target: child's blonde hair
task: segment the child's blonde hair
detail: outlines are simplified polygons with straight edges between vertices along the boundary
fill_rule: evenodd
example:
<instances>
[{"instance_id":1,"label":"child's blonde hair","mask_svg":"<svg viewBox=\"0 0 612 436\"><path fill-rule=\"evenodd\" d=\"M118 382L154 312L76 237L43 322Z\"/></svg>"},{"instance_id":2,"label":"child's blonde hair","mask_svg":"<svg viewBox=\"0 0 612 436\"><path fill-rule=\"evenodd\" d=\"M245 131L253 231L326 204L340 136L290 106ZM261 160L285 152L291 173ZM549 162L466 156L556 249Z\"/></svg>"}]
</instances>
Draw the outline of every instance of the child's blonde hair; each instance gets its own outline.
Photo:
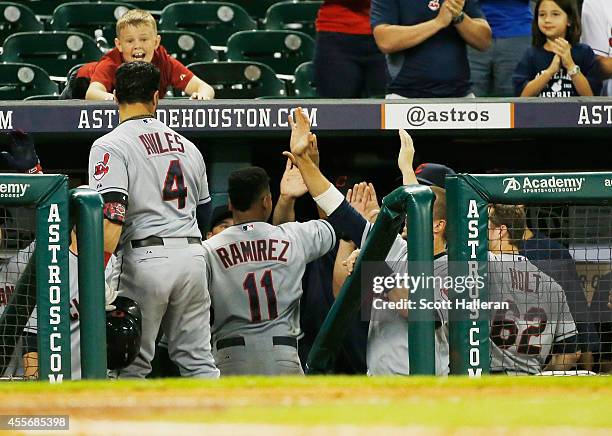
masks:
<instances>
[{"instance_id":1,"label":"child's blonde hair","mask_svg":"<svg viewBox=\"0 0 612 436\"><path fill-rule=\"evenodd\" d=\"M120 34L121 30L129 26L135 26L146 25L151 26L155 33L157 34L157 29L156 22L152 14L147 11L139 9L132 9L127 12L117 20L116 27L116 32L117 38Z\"/></svg>"}]
</instances>

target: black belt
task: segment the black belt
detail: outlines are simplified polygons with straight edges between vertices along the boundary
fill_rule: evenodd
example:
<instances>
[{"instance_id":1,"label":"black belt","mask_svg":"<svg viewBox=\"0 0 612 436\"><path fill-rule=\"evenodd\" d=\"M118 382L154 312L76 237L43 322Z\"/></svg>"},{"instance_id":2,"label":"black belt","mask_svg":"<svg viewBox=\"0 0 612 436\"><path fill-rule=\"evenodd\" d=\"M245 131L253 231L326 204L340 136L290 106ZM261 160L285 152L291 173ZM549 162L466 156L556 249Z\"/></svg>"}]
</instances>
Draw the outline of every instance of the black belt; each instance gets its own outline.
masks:
<instances>
[{"instance_id":1,"label":"black belt","mask_svg":"<svg viewBox=\"0 0 612 436\"><path fill-rule=\"evenodd\" d=\"M217 341L216 345L216 349L219 350L225 348L237 346L244 346L246 345L244 337L232 337ZM289 346L297 348L297 339L293 337L281 336L274 336L272 339L273 345L280 345Z\"/></svg>"},{"instance_id":2,"label":"black belt","mask_svg":"<svg viewBox=\"0 0 612 436\"><path fill-rule=\"evenodd\" d=\"M132 248L140 248L152 246L164 246L164 238L159 237L155 236L151 236L144 239L136 240L132 240L131 243ZM202 240L198 237L186 237L189 244L200 244Z\"/></svg>"}]
</instances>

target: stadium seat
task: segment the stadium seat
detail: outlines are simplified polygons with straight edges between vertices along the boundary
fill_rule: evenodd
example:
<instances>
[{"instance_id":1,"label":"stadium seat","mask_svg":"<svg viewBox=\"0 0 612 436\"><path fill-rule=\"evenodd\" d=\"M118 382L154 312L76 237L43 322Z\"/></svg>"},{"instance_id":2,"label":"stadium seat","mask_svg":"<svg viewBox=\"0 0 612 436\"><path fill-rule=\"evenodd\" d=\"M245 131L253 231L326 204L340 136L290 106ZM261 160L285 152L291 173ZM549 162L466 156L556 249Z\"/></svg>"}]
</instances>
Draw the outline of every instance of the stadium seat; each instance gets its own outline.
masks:
<instances>
[{"instance_id":1,"label":"stadium seat","mask_svg":"<svg viewBox=\"0 0 612 436\"><path fill-rule=\"evenodd\" d=\"M301 32L293 31L277 31L261 30L259 31L242 31L235 34L230 37L227 44L227 59L233 61L251 61L264 63L272 68L278 75L293 75L295 69L301 64L313 59L315 43L311 37Z\"/></svg>"},{"instance_id":2,"label":"stadium seat","mask_svg":"<svg viewBox=\"0 0 612 436\"><path fill-rule=\"evenodd\" d=\"M283 83L268 66L255 62L197 62L187 66L191 71L214 88L216 99L251 99L266 96L284 97L286 95Z\"/></svg>"},{"instance_id":3,"label":"stadium seat","mask_svg":"<svg viewBox=\"0 0 612 436\"><path fill-rule=\"evenodd\" d=\"M37 15L47 16L51 16L56 8L60 5L69 1L67 0L12 0L28 7Z\"/></svg>"},{"instance_id":4,"label":"stadium seat","mask_svg":"<svg viewBox=\"0 0 612 436\"><path fill-rule=\"evenodd\" d=\"M10 34L27 31L36 31L43 30L43 23L37 19L33 11L24 5L12 2L0 2L0 45Z\"/></svg>"},{"instance_id":5,"label":"stadium seat","mask_svg":"<svg viewBox=\"0 0 612 436\"><path fill-rule=\"evenodd\" d=\"M263 21L266 15L267 10L273 5L280 2L285 0L232 0L231 3L235 4L241 7L246 10L251 17L259 21Z\"/></svg>"},{"instance_id":6,"label":"stadium seat","mask_svg":"<svg viewBox=\"0 0 612 436\"><path fill-rule=\"evenodd\" d=\"M257 25L245 10L231 3L219 2L207 2L205 3L174 3L163 9L159 23L159 30L175 30L190 31L200 34L213 46L225 46L229 36L238 31L255 29Z\"/></svg>"},{"instance_id":7,"label":"stadium seat","mask_svg":"<svg viewBox=\"0 0 612 436\"><path fill-rule=\"evenodd\" d=\"M295 80L294 78L293 87L295 91L295 96L303 98L316 98L318 96L314 82L314 66L313 62L305 62L297 67L294 74Z\"/></svg>"},{"instance_id":8,"label":"stadium seat","mask_svg":"<svg viewBox=\"0 0 612 436\"><path fill-rule=\"evenodd\" d=\"M315 22L318 11L323 2L319 1L302 1L292 0L294 1L274 4L268 9L264 23L265 30L293 30L303 32L314 38L316 35Z\"/></svg>"},{"instance_id":9,"label":"stadium seat","mask_svg":"<svg viewBox=\"0 0 612 436\"><path fill-rule=\"evenodd\" d=\"M160 12L165 7L170 4L174 2L174 0L128 0L129 3L133 5L139 9L150 11ZM107 0L113 2L122 2L119 0Z\"/></svg>"},{"instance_id":10,"label":"stadium seat","mask_svg":"<svg viewBox=\"0 0 612 436\"><path fill-rule=\"evenodd\" d=\"M11 35L5 41L1 60L7 62L15 62L30 63L41 67L51 76L59 77L63 80L70 68L78 64L99 59L102 54L93 38L84 34L72 32L52 31L54 32L24 32Z\"/></svg>"},{"instance_id":11,"label":"stadium seat","mask_svg":"<svg viewBox=\"0 0 612 436\"><path fill-rule=\"evenodd\" d=\"M203 61L214 61L218 59L217 53L211 47L207 40L200 35L192 32L184 31L160 31L161 43L170 54L184 64Z\"/></svg>"},{"instance_id":12,"label":"stadium seat","mask_svg":"<svg viewBox=\"0 0 612 436\"><path fill-rule=\"evenodd\" d=\"M58 85L52 81L47 73L39 67L31 64L21 63L0 63L0 100L21 100L30 96L44 94L58 94Z\"/></svg>"},{"instance_id":13,"label":"stadium seat","mask_svg":"<svg viewBox=\"0 0 612 436\"><path fill-rule=\"evenodd\" d=\"M51 101L60 99L60 95L50 94L44 94L42 95L35 95L28 97L23 100L28 101L34 101L32 100L40 101L42 100L47 101L51 100Z\"/></svg>"},{"instance_id":14,"label":"stadium seat","mask_svg":"<svg viewBox=\"0 0 612 436\"><path fill-rule=\"evenodd\" d=\"M101 29L104 36L111 46L114 46L115 30L116 21L129 10L136 7L128 3L124 3L103 1L104 2L72 2L63 4L57 7L53 13L52 19L50 23L52 30L80 32L94 37L96 29Z\"/></svg>"}]
</instances>

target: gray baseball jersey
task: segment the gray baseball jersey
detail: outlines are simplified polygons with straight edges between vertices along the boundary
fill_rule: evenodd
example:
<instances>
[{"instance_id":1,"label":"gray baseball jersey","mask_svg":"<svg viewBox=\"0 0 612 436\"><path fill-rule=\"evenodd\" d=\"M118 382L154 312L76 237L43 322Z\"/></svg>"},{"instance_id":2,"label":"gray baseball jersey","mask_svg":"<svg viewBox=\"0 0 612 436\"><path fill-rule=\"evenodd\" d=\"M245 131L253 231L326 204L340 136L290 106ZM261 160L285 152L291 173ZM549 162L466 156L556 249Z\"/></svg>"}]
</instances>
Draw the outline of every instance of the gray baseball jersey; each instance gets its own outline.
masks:
<instances>
[{"instance_id":1,"label":"gray baseball jersey","mask_svg":"<svg viewBox=\"0 0 612 436\"><path fill-rule=\"evenodd\" d=\"M550 277L542 272L522 255L504 253L500 254L489 252L489 302L507 302L509 306L508 310L500 310L491 312L491 328L490 332L491 348L491 370L521 373L539 373L551 351L555 342L561 342L576 335L576 327L570 311L562 288Z\"/></svg>"},{"instance_id":2,"label":"gray baseball jersey","mask_svg":"<svg viewBox=\"0 0 612 436\"><path fill-rule=\"evenodd\" d=\"M202 155L193 143L154 118L146 117L124 121L111 132L96 140L91 149L89 160L89 186L102 194L114 193L124 195L129 201L128 211L121 235L120 246L127 241L144 238L154 235L160 237L200 237L195 216L196 206L210 201L205 165Z\"/></svg>"},{"instance_id":3,"label":"gray baseball jersey","mask_svg":"<svg viewBox=\"0 0 612 436\"><path fill-rule=\"evenodd\" d=\"M196 206L210 201L204 159L194 144L156 119L148 116L125 120L111 132L98 139L91 148L89 160L89 186L102 194L107 202L128 200L127 212L120 206L115 205L117 213L125 212L125 219L118 247L118 274L116 283L119 294L135 300L140 306L142 314L142 334L140 352L133 363L118 373L117 377L144 378L150 373L155 347L155 340L161 327L168 339L170 356L180 369L182 376L217 378L219 374L212 357L210 339L210 299L206 285L206 273L203 250L196 218ZM164 239L135 244L131 241L145 239L152 236Z\"/></svg>"},{"instance_id":4,"label":"gray baseball jersey","mask_svg":"<svg viewBox=\"0 0 612 436\"><path fill-rule=\"evenodd\" d=\"M296 337L300 334L299 311L299 301L302 294L302 278L307 263L325 254L335 245L335 234L330 224L323 220L315 220L303 223L287 223L275 226L262 222L254 222L235 225L207 240L203 244L206 252L209 286L214 314L213 342L229 337L255 335L263 337L282 336Z\"/></svg>"},{"instance_id":5,"label":"gray baseball jersey","mask_svg":"<svg viewBox=\"0 0 612 436\"><path fill-rule=\"evenodd\" d=\"M78 307L79 303L78 272L78 257L71 252L69 254L69 280L70 302L70 321L71 365L71 380L77 380L81 378L80 343L80 328ZM29 246L19 251L14 257L10 258L7 264L2 266L0 270L0 278L2 281L5 289L13 289L22 274L34 251L35 245L33 241ZM27 324L23 331L30 333L37 334L37 312L35 307ZM11 375L23 375L22 349L16 349L14 359L16 364L21 365L16 367L11 371L19 371ZM105 276L108 283L110 279L115 261L114 255L109 262L105 271ZM2 304L2 310L6 307Z\"/></svg>"},{"instance_id":6,"label":"gray baseball jersey","mask_svg":"<svg viewBox=\"0 0 612 436\"><path fill-rule=\"evenodd\" d=\"M367 346L367 366L369 375L409 375L408 329L407 320L396 311L391 309L377 310L372 307ZM447 310L436 310L435 349L435 363L437 375L447 375L449 371L448 321ZM387 256L386 260L395 273L405 274L409 266L406 261L407 257L407 243L399 235L394 242ZM446 254L434 258L434 276L439 277L446 277L448 273L448 258ZM435 288L434 293L434 301L448 301L448 297L443 289Z\"/></svg>"}]
</instances>

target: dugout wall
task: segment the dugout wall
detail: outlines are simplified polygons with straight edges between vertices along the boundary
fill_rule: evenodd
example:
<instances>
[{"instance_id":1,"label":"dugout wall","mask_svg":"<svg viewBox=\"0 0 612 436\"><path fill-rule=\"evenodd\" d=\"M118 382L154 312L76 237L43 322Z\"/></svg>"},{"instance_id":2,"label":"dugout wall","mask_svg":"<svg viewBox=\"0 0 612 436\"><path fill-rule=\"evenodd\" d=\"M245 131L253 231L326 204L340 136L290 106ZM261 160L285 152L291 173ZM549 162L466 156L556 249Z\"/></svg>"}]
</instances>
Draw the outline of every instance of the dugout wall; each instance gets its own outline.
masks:
<instances>
[{"instance_id":1,"label":"dugout wall","mask_svg":"<svg viewBox=\"0 0 612 436\"><path fill-rule=\"evenodd\" d=\"M429 187L415 185L399 187L383 199L380 213L361 251L353 272L345 281L317 336L307 359L307 374L322 374L331 372L335 358L348 326L352 319L359 314L360 308L369 311L369 304L363 304L365 294L370 293L371 285L366 278L371 275L363 272L365 265L384 261L392 244L396 239L408 216L410 227L407 243L408 249L408 261L411 265L410 274L416 276L422 275L430 277L433 273L433 232L432 228L434 195ZM412 310L407 324L406 339L410 344L409 353L411 374L435 375L434 319L433 308ZM432 286L421 286L412 297L430 302L434 299Z\"/></svg>"},{"instance_id":2,"label":"dugout wall","mask_svg":"<svg viewBox=\"0 0 612 436\"><path fill-rule=\"evenodd\" d=\"M575 205L604 206L612 203L612 172L582 173L475 175L462 174L446 177L447 201L449 271L452 276L487 276L488 224L488 205L492 203L522 205ZM490 339L489 314L485 310L457 308L453 303L449 314L450 346L450 374L477 376L489 372ZM475 303L479 300L489 301L489 287L486 279L482 289L471 288L468 293L459 294L451 290L448 297L454 302L466 298ZM603 239L601 243L609 245L611 240Z\"/></svg>"},{"instance_id":3,"label":"dugout wall","mask_svg":"<svg viewBox=\"0 0 612 436\"><path fill-rule=\"evenodd\" d=\"M19 277L14 290L0 317L0 362L3 372L11 359L32 313L36 308L36 333L38 360L38 379L58 382L71 377L71 369L69 263L68 256L70 225L70 199L67 176L61 175L26 175L0 174L0 207L28 206L35 209L35 225L36 248L24 257L15 257L8 260L15 262ZM81 332L82 370L82 378L103 378L106 374L106 358L105 347L100 347L100 343L105 344L104 319L104 291L102 221L102 201L98 194L89 190L75 190L72 194L73 213L77 222L78 244L81 253L79 267ZM7 271L3 269L1 280L7 281ZM7 235L7 228L1 228L2 234Z\"/></svg>"}]
</instances>

